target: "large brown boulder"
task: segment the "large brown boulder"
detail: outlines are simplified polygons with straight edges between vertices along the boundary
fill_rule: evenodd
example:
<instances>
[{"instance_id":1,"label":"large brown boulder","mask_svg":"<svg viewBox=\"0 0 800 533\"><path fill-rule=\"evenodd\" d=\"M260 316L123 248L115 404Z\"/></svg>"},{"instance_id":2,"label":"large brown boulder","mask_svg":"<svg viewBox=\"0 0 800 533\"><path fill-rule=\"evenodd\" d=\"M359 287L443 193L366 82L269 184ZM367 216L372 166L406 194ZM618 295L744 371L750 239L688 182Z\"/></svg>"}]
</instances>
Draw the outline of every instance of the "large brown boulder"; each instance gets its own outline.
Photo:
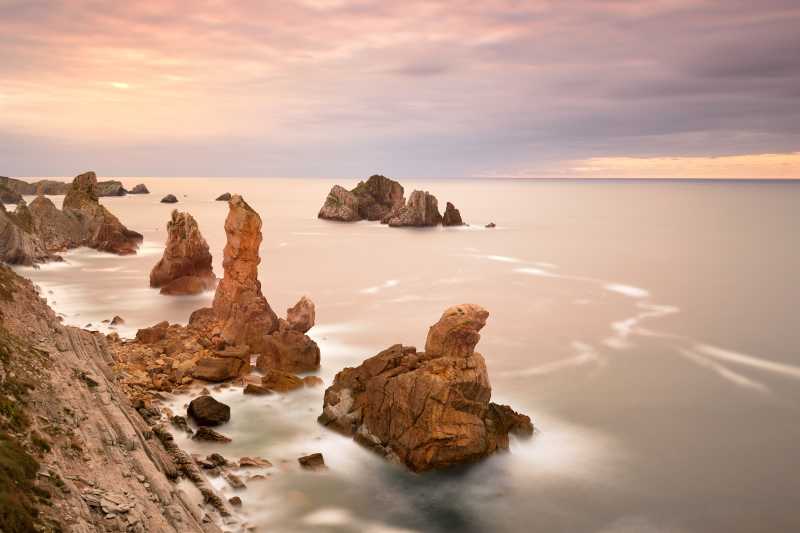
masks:
<instances>
[{"instance_id":1,"label":"large brown boulder","mask_svg":"<svg viewBox=\"0 0 800 533\"><path fill-rule=\"evenodd\" d=\"M303 380L297 376L291 373L278 370L271 369L264 372L262 379L262 386L272 391L279 392L287 392L301 388L304 386Z\"/></svg>"},{"instance_id":2,"label":"large brown boulder","mask_svg":"<svg viewBox=\"0 0 800 533\"><path fill-rule=\"evenodd\" d=\"M118 219L99 203L96 192L97 180L94 172L87 172L76 177L73 182L64 199L63 206L64 213L75 216L80 223L85 245L92 248L121 255L134 254L143 239L142 235L125 227Z\"/></svg>"},{"instance_id":3,"label":"large brown boulder","mask_svg":"<svg viewBox=\"0 0 800 533\"><path fill-rule=\"evenodd\" d=\"M202 395L192 400L189 405L187 411L187 415L193 419L199 426L216 426L224 423L230 420L230 407L227 405L216 400L212 397L208 395Z\"/></svg>"},{"instance_id":4,"label":"large brown boulder","mask_svg":"<svg viewBox=\"0 0 800 533\"><path fill-rule=\"evenodd\" d=\"M213 289L216 281L212 266L212 259L207 242L203 237L195 220L190 214L173 210L171 219L167 224L167 241L163 256L150 272L150 287L161 288L161 294L194 294Z\"/></svg>"},{"instance_id":5,"label":"large brown boulder","mask_svg":"<svg viewBox=\"0 0 800 533\"><path fill-rule=\"evenodd\" d=\"M398 182L381 175L373 175L366 182L362 180L351 192L358 198L358 212L361 219L374 220L381 220L392 211L401 208L405 202L403 187Z\"/></svg>"},{"instance_id":6,"label":"large brown boulder","mask_svg":"<svg viewBox=\"0 0 800 533\"><path fill-rule=\"evenodd\" d=\"M315 322L315 307L313 302L304 295L295 305L287 310L287 316L286 320L290 328L305 333L313 327Z\"/></svg>"},{"instance_id":7,"label":"large brown boulder","mask_svg":"<svg viewBox=\"0 0 800 533\"><path fill-rule=\"evenodd\" d=\"M355 194L336 184L328 194L325 201L318 214L318 218L339 221L348 222L360 220L359 209L359 201Z\"/></svg>"},{"instance_id":8,"label":"large brown boulder","mask_svg":"<svg viewBox=\"0 0 800 533\"><path fill-rule=\"evenodd\" d=\"M223 252L224 256L223 262L224 276L217 288L213 303L214 314L219 323L222 337L229 344L246 344L252 346L258 345L262 337L271 333L278 328L278 318L261 292L261 285L258 279L258 266L260 262L259 249L262 239L261 228L262 224L260 216L238 195L234 195L229 202L229 211L225 224L227 242Z\"/></svg>"},{"instance_id":9,"label":"large brown boulder","mask_svg":"<svg viewBox=\"0 0 800 533\"><path fill-rule=\"evenodd\" d=\"M320 364L320 351L318 345L310 338L300 331L291 328L286 321L280 320L279 329L271 334L263 337L256 363L256 367L263 372L272 369L277 369L288 372L310 372L318 369Z\"/></svg>"},{"instance_id":10,"label":"large brown boulder","mask_svg":"<svg viewBox=\"0 0 800 533\"><path fill-rule=\"evenodd\" d=\"M413 227L436 226L442 222L442 217L438 209L438 203L436 197L426 191L415 190L412 193L407 204L383 220L391 226L396 227L412 226Z\"/></svg>"},{"instance_id":11,"label":"large brown boulder","mask_svg":"<svg viewBox=\"0 0 800 533\"><path fill-rule=\"evenodd\" d=\"M249 365L241 359L233 357L206 357L197 361L196 365L192 371L192 377L206 381L213 382L222 382L239 377L247 371L249 371Z\"/></svg>"},{"instance_id":12,"label":"large brown boulder","mask_svg":"<svg viewBox=\"0 0 800 533\"><path fill-rule=\"evenodd\" d=\"M445 212L443 216L442 221L443 226L460 226L464 225L460 212L451 202L447 202Z\"/></svg>"},{"instance_id":13,"label":"large brown boulder","mask_svg":"<svg viewBox=\"0 0 800 533\"><path fill-rule=\"evenodd\" d=\"M168 321L163 321L151 327L139 329L136 334L136 340L141 343L146 344L153 344L166 338L169 326Z\"/></svg>"},{"instance_id":14,"label":"large brown boulder","mask_svg":"<svg viewBox=\"0 0 800 533\"><path fill-rule=\"evenodd\" d=\"M319 419L321 423L355 438L359 443L414 471L423 471L476 461L499 450L507 449L509 432L523 436L532 434L533 428L528 417L515 412L509 407L490 403L491 390L484 358L474 350L489 313L477 305L466 304L449 308L429 331L425 353L418 353L415 348L396 345L366 360L357 368L347 368L338 373L333 384L325 393L323 412Z\"/></svg>"}]
</instances>

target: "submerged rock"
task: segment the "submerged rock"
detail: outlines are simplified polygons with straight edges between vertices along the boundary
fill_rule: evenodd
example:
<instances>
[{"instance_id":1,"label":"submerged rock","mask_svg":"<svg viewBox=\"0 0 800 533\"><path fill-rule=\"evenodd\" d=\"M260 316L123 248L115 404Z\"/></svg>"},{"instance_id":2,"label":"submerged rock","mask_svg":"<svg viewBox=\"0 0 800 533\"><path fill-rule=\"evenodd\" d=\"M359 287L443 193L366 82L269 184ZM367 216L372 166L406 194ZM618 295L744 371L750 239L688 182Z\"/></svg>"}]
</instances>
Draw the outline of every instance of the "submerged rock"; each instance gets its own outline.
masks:
<instances>
[{"instance_id":1,"label":"submerged rock","mask_svg":"<svg viewBox=\"0 0 800 533\"><path fill-rule=\"evenodd\" d=\"M149 194L150 192L146 185L142 183L136 185L129 191L129 194Z\"/></svg>"},{"instance_id":2,"label":"submerged rock","mask_svg":"<svg viewBox=\"0 0 800 533\"><path fill-rule=\"evenodd\" d=\"M386 221L391 227L402 227L409 226L413 227L436 226L442 222L442 217L439 212L437 199L433 195L426 191L415 190L412 193L406 206L401 208Z\"/></svg>"},{"instance_id":3,"label":"submerged rock","mask_svg":"<svg viewBox=\"0 0 800 533\"><path fill-rule=\"evenodd\" d=\"M187 411L187 415L193 419L198 425L205 426L216 426L224 423L230 421L230 407L216 400L212 397L208 395L203 395L192 400L189 405Z\"/></svg>"},{"instance_id":4,"label":"submerged rock","mask_svg":"<svg viewBox=\"0 0 800 533\"><path fill-rule=\"evenodd\" d=\"M179 201L178 200L175 195L171 194L167 194L167 195L163 197L160 201L162 203L176 203Z\"/></svg>"},{"instance_id":5,"label":"submerged rock","mask_svg":"<svg viewBox=\"0 0 800 533\"><path fill-rule=\"evenodd\" d=\"M464 225L460 212L451 202L447 202L445 212L443 216L442 221L443 226L460 226Z\"/></svg>"},{"instance_id":6,"label":"submerged rock","mask_svg":"<svg viewBox=\"0 0 800 533\"><path fill-rule=\"evenodd\" d=\"M355 194L336 184L331 190L326 198L325 202L318 214L318 218L337 221L350 222L362 219L359 213L359 201Z\"/></svg>"},{"instance_id":7,"label":"submerged rock","mask_svg":"<svg viewBox=\"0 0 800 533\"><path fill-rule=\"evenodd\" d=\"M197 294L214 288L216 278L212 269L212 257L210 253L208 244L201 234L195 219L189 214L174 210L167 225L167 241L163 256L150 272L150 287L161 288L161 294L178 295Z\"/></svg>"},{"instance_id":8,"label":"submerged rock","mask_svg":"<svg viewBox=\"0 0 800 533\"><path fill-rule=\"evenodd\" d=\"M491 391L484 358L474 350L489 313L477 305L466 304L449 308L429 331L424 352L419 354L414 347L395 345L366 360L357 368L347 368L338 373L333 384L325 392L323 412L319 419L322 424L354 437L357 442L414 471L423 471L476 461L499 450L509 449L508 433L531 436L533 427L528 417L515 412L509 407L490 403Z\"/></svg>"}]
</instances>

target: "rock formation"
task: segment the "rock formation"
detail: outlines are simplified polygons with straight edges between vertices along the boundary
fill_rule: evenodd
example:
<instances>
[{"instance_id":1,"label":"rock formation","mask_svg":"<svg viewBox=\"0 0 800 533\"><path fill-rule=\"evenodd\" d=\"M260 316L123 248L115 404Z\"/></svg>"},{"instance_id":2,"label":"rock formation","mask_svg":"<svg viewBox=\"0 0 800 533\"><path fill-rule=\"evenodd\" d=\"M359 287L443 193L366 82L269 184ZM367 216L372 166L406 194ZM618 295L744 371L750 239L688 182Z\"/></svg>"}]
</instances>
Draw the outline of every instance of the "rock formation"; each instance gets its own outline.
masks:
<instances>
[{"instance_id":1,"label":"rock formation","mask_svg":"<svg viewBox=\"0 0 800 533\"><path fill-rule=\"evenodd\" d=\"M99 203L95 190L97 180L94 172L87 172L76 177L65 197L63 204L63 212L76 218L80 225L82 240L81 244L96 249L121 255L126 255L135 253L143 238L141 234L126 228L118 219Z\"/></svg>"},{"instance_id":2,"label":"rock formation","mask_svg":"<svg viewBox=\"0 0 800 533\"><path fill-rule=\"evenodd\" d=\"M167 195L163 197L160 201L162 203L176 203L179 201L178 200L175 195L171 194L167 194Z\"/></svg>"},{"instance_id":3,"label":"rock formation","mask_svg":"<svg viewBox=\"0 0 800 533\"><path fill-rule=\"evenodd\" d=\"M59 252L80 246L85 238L79 218L69 213L59 210L50 199L44 196L38 196L29 206L33 221L34 232L42 241L46 249L52 252Z\"/></svg>"},{"instance_id":4,"label":"rock formation","mask_svg":"<svg viewBox=\"0 0 800 533\"><path fill-rule=\"evenodd\" d=\"M442 221L442 217L439 212L437 199L433 195L426 191L415 190L412 193L407 204L392 214L386 221L391 227L399 227L410 226L414 227L433 226L440 224Z\"/></svg>"},{"instance_id":5,"label":"rock formation","mask_svg":"<svg viewBox=\"0 0 800 533\"><path fill-rule=\"evenodd\" d=\"M64 182L52 180L39 180L31 183L17 179L5 177L0 177L0 189L4 188L23 195L65 195L69 190L72 185L68 182ZM120 181L114 180L108 180L106 181L98 181L95 193L98 197L115 196L125 196L127 192Z\"/></svg>"},{"instance_id":6,"label":"rock formation","mask_svg":"<svg viewBox=\"0 0 800 533\"><path fill-rule=\"evenodd\" d=\"M289 372L310 372L318 369L320 364L320 351L318 345L303 332L292 328L287 321L280 319L278 330L269 335L263 337L256 363L256 367L263 372L272 369L279 369Z\"/></svg>"},{"instance_id":7,"label":"rock formation","mask_svg":"<svg viewBox=\"0 0 800 533\"><path fill-rule=\"evenodd\" d=\"M304 295L295 305L287 310L287 317L286 321L291 329L305 333L313 327L315 322L315 307L313 302Z\"/></svg>"},{"instance_id":8,"label":"rock formation","mask_svg":"<svg viewBox=\"0 0 800 533\"><path fill-rule=\"evenodd\" d=\"M442 226L460 226L465 225L461 217L460 212L451 202L447 202L445 212L442 218Z\"/></svg>"},{"instance_id":9,"label":"rock formation","mask_svg":"<svg viewBox=\"0 0 800 533\"><path fill-rule=\"evenodd\" d=\"M333 384L325 392L323 412L319 419L322 424L351 436L359 443L416 472L472 462L509 447L508 433L531 436L533 427L528 417L515 412L509 407L490 403L491 391L484 358L474 350L489 313L477 305L466 304L449 308L429 331L424 352L419 354L414 347L395 345L366 360L357 368L347 368L338 373Z\"/></svg>"},{"instance_id":10,"label":"rock formation","mask_svg":"<svg viewBox=\"0 0 800 533\"><path fill-rule=\"evenodd\" d=\"M139 184L135 185L129 192L129 194L149 194L149 191L145 184Z\"/></svg>"},{"instance_id":11,"label":"rock formation","mask_svg":"<svg viewBox=\"0 0 800 533\"><path fill-rule=\"evenodd\" d=\"M180 295L197 294L204 291L213 289L216 281L212 266L212 257L207 243L201 234L195 220L189 213L185 213L174 210L167 224L167 241L163 256L150 272L150 287L161 288L161 294Z\"/></svg>"},{"instance_id":12,"label":"rock formation","mask_svg":"<svg viewBox=\"0 0 800 533\"><path fill-rule=\"evenodd\" d=\"M358 198L351 192L336 184L331 190L318 214L318 218L347 222L356 221L361 219L358 208Z\"/></svg>"},{"instance_id":13,"label":"rock formation","mask_svg":"<svg viewBox=\"0 0 800 533\"><path fill-rule=\"evenodd\" d=\"M224 423L230 420L230 407L227 405L218 401L209 395L202 395L192 400L189 404L187 411L187 415L193 419L199 426L216 426Z\"/></svg>"},{"instance_id":14,"label":"rock formation","mask_svg":"<svg viewBox=\"0 0 800 533\"><path fill-rule=\"evenodd\" d=\"M23 200L22 195L18 192L10 189L4 186L0 185L0 203L7 204L11 204L15 205Z\"/></svg>"},{"instance_id":15,"label":"rock formation","mask_svg":"<svg viewBox=\"0 0 800 533\"><path fill-rule=\"evenodd\" d=\"M55 259L46 249L37 235L33 233L33 225L29 218L29 209L21 202L14 212L8 212L0 201L0 260L10 264L31 266L37 263Z\"/></svg>"},{"instance_id":16,"label":"rock formation","mask_svg":"<svg viewBox=\"0 0 800 533\"><path fill-rule=\"evenodd\" d=\"M216 198L215 201L226 201L226 202L230 200L232 195L228 192L225 192Z\"/></svg>"},{"instance_id":17,"label":"rock formation","mask_svg":"<svg viewBox=\"0 0 800 533\"><path fill-rule=\"evenodd\" d=\"M120 181L113 180L98 182L95 189L95 193L98 197L119 196L124 196L128 193Z\"/></svg>"},{"instance_id":18,"label":"rock formation","mask_svg":"<svg viewBox=\"0 0 800 533\"><path fill-rule=\"evenodd\" d=\"M403 187L398 182L381 175L373 175L366 182L362 181L351 191L356 197L358 201L358 212L361 219L374 220L381 220L391 212L401 208L405 202Z\"/></svg>"}]
</instances>

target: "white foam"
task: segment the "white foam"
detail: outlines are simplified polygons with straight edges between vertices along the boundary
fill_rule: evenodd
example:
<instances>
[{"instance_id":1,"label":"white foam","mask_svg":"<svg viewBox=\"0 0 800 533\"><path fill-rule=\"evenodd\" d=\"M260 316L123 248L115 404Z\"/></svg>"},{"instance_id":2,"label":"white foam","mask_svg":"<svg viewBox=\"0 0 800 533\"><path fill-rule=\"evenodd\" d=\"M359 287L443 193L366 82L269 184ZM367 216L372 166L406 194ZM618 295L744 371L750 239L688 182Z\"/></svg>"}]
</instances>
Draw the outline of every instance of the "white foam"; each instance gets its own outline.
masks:
<instances>
[{"instance_id":1,"label":"white foam","mask_svg":"<svg viewBox=\"0 0 800 533\"><path fill-rule=\"evenodd\" d=\"M800 379L800 367L768 360L706 344L696 344L693 349L703 354L718 359L727 361L781 374L793 378Z\"/></svg>"},{"instance_id":2,"label":"white foam","mask_svg":"<svg viewBox=\"0 0 800 533\"><path fill-rule=\"evenodd\" d=\"M493 261L503 262L510 263L518 263L522 262L520 259L512 257L507 256L495 255L487 255L486 258Z\"/></svg>"},{"instance_id":3,"label":"white foam","mask_svg":"<svg viewBox=\"0 0 800 533\"><path fill-rule=\"evenodd\" d=\"M375 294L379 292L384 289L395 287L400 284L398 280L390 279L383 283L383 284L366 288L359 291L364 294Z\"/></svg>"},{"instance_id":4,"label":"white foam","mask_svg":"<svg viewBox=\"0 0 800 533\"><path fill-rule=\"evenodd\" d=\"M633 298L647 298L650 294L648 290L632 286L615 283L605 284L603 288L609 291L618 293Z\"/></svg>"},{"instance_id":5,"label":"white foam","mask_svg":"<svg viewBox=\"0 0 800 533\"><path fill-rule=\"evenodd\" d=\"M347 509L329 507L319 509L307 515L303 518L303 522L309 525L316 526L339 527L347 525L353 521L351 514Z\"/></svg>"},{"instance_id":6,"label":"white foam","mask_svg":"<svg viewBox=\"0 0 800 533\"><path fill-rule=\"evenodd\" d=\"M770 390L763 384L731 370L724 366L698 354L690 350L680 349L679 351L683 356L701 366L708 368L727 380L739 386L758 390L762 392L767 392Z\"/></svg>"},{"instance_id":7,"label":"white foam","mask_svg":"<svg viewBox=\"0 0 800 533\"><path fill-rule=\"evenodd\" d=\"M527 267L520 268L514 269L514 272L529 275L545 277L557 277L551 273L539 268Z\"/></svg>"},{"instance_id":8,"label":"white foam","mask_svg":"<svg viewBox=\"0 0 800 533\"><path fill-rule=\"evenodd\" d=\"M525 369L505 372L499 375L509 377L520 377L541 376L546 375L566 369L572 368L599 361L598 355L595 349L590 345L577 341L573 341L570 346L579 353L574 356L554 361Z\"/></svg>"}]
</instances>

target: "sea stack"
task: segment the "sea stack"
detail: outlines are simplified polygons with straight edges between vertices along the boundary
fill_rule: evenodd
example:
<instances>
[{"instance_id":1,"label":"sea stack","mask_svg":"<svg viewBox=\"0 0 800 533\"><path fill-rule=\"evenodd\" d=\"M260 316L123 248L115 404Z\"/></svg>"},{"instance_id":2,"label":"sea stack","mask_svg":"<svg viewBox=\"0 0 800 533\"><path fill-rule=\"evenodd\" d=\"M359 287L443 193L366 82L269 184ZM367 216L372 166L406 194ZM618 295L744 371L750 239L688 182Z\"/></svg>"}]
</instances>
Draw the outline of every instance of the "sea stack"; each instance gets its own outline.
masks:
<instances>
[{"instance_id":1,"label":"sea stack","mask_svg":"<svg viewBox=\"0 0 800 533\"><path fill-rule=\"evenodd\" d=\"M509 447L509 433L524 436L532 436L533 428L529 417L515 412L510 407L490 402L491 389L483 356L474 351L489 313L478 305L464 304L448 308L429 331L424 352L419 354L414 347L395 345L366 360L358 367L346 368L337 374L332 385L325 391L323 412L319 419L322 424L354 438L357 442L414 471L419 472L472 462Z\"/></svg>"},{"instance_id":2,"label":"sea stack","mask_svg":"<svg viewBox=\"0 0 800 533\"><path fill-rule=\"evenodd\" d=\"M426 191L415 190L412 193L407 204L389 217L386 221L391 227L401 227L410 226L415 227L436 226L442 222L442 217L438 209L438 202L435 196Z\"/></svg>"},{"instance_id":3,"label":"sea stack","mask_svg":"<svg viewBox=\"0 0 800 533\"><path fill-rule=\"evenodd\" d=\"M212 259L207 242L203 237L195 220L190 214L174 210L167 224L167 239L166 246L163 256L150 272L150 287L161 288L161 293L171 295L182 295L197 294L214 288L216 280L212 267Z\"/></svg>"},{"instance_id":4,"label":"sea stack","mask_svg":"<svg viewBox=\"0 0 800 533\"><path fill-rule=\"evenodd\" d=\"M332 188L318 214L318 218L348 222L362 220L382 220L390 214L398 210L405 204L404 189L398 182L381 175L373 175L365 181L359 182L357 186L349 191L343 187L336 185Z\"/></svg>"},{"instance_id":5,"label":"sea stack","mask_svg":"<svg viewBox=\"0 0 800 533\"><path fill-rule=\"evenodd\" d=\"M464 225L460 212L451 202L447 202L445 212L442 219L442 226L460 226Z\"/></svg>"}]
</instances>

